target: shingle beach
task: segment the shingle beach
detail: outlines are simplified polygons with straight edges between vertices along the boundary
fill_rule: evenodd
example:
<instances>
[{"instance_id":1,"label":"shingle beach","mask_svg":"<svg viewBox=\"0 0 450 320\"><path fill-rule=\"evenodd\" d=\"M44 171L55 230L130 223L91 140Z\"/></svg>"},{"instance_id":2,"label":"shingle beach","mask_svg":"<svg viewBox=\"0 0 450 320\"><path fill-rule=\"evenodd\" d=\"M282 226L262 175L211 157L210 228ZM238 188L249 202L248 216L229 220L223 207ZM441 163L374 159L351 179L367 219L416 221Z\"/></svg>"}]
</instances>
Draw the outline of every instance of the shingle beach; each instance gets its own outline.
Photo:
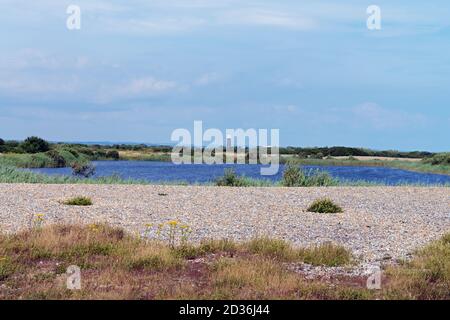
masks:
<instances>
[{"instance_id":1,"label":"shingle beach","mask_svg":"<svg viewBox=\"0 0 450 320\"><path fill-rule=\"evenodd\" d=\"M30 227L35 214L45 214L45 223L84 223L105 222L114 226L120 226L133 233L142 232L148 223L160 223L175 219L192 227L191 241L197 241L207 238L244 240L257 236L266 236L284 239L301 246L316 244L331 241L344 246L352 251L354 255L364 261L388 260L407 257L416 249L450 231L450 188L428 187L320 187L307 188L255 187L238 188L203 186L110 185L72 185L0 184L0 231L13 232ZM343 207L345 213L335 214L322 214L305 212L308 206L314 199L328 197ZM94 206L78 207L64 205L60 202L75 196L87 196L92 198Z\"/></svg>"}]
</instances>

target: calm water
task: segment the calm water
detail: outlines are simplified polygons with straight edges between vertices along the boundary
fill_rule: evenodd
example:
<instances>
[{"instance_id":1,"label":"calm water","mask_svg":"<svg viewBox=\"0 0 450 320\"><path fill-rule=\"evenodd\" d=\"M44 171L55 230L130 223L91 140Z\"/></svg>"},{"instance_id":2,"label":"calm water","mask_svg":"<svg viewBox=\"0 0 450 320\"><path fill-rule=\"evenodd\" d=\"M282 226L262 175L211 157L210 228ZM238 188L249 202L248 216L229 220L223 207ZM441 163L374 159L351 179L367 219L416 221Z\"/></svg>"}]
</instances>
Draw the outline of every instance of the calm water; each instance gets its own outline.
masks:
<instances>
[{"instance_id":1,"label":"calm water","mask_svg":"<svg viewBox=\"0 0 450 320\"><path fill-rule=\"evenodd\" d=\"M234 168L239 175L244 175L248 177L276 181L280 180L282 175L283 165L280 165L280 169L278 174L273 176L260 176L260 165L235 165L231 164L217 165L207 165L203 164L199 165L176 165L169 162L137 161L97 161L93 162L96 167L96 173L95 177L108 176L116 174L125 179L129 178L134 179L144 180L152 182L165 181L185 181L191 183L199 182L200 183L213 181L218 177L222 176L225 168ZM361 180L372 182L382 183L393 185L409 183L418 184L450 184L450 176L444 175L414 172L398 169L382 167L338 166L304 166L304 170L324 170L340 180L357 181ZM41 169L31 169L32 171L52 175L71 175L71 168L43 168Z\"/></svg>"}]
</instances>

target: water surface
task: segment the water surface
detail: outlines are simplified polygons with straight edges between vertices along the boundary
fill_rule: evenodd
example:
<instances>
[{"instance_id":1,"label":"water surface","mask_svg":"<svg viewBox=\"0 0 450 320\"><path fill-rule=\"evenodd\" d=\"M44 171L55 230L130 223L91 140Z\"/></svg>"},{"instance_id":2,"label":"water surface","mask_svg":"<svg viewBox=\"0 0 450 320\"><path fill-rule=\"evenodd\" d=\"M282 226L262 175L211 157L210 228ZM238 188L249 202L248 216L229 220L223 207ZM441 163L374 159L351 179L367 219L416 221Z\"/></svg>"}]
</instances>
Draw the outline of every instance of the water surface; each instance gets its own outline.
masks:
<instances>
[{"instance_id":1,"label":"water surface","mask_svg":"<svg viewBox=\"0 0 450 320\"><path fill-rule=\"evenodd\" d=\"M284 165L280 165L280 169L277 175L271 176L260 176L260 169L262 165L228 164L219 165L191 164L176 165L170 162L144 161L93 161L96 168L96 173L94 177L99 177L110 176L115 174L125 179L133 179L144 180L149 182L172 181L184 181L190 183L200 183L211 182L223 175L225 168L233 168L237 174L257 179L264 179L278 182L281 178ZM364 181L376 183L381 183L389 185L412 184L438 185L445 184L450 184L450 176L446 175L415 172L400 169L384 167L356 166L302 166L306 171L313 170L322 170L327 172L332 176L341 180L350 181ZM51 175L71 175L71 168L40 168L38 169L29 169L35 172Z\"/></svg>"}]
</instances>

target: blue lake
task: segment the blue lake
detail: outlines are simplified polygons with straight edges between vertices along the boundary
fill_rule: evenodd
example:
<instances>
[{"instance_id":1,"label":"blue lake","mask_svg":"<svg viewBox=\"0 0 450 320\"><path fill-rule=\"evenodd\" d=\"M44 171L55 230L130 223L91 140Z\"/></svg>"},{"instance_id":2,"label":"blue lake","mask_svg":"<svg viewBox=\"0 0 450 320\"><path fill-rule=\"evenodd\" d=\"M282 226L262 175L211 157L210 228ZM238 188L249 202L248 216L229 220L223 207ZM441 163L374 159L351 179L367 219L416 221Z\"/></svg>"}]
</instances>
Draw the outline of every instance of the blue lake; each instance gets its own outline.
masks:
<instances>
[{"instance_id":1,"label":"blue lake","mask_svg":"<svg viewBox=\"0 0 450 320\"><path fill-rule=\"evenodd\" d=\"M132 179L145 180L150 182L167 181L185 181L191 183L199 183L210 182L223 175L226 168L234 168L237 174L253 178L277 181L281 179L284 166L280 164L280 169L277 175L271 176L261 176L260 171L261 165L250 165L228 164L219 165L191 164L176 165L170 162L138 161L95 161L96 173L94 177L110 176L115 174L125 179L131 178ZM311 170L323 170L328 172L332 176L341 180L352 181L365 181L392 185L407 184L426 184L431 185L450 184L450 176L437 174L421 173L392 168L382 167L346 166L302 166L306 171ZM38 169L29 169L35 172L53 175L71 175L71 168L40 168Z\"/></svg>"}]
</instances>

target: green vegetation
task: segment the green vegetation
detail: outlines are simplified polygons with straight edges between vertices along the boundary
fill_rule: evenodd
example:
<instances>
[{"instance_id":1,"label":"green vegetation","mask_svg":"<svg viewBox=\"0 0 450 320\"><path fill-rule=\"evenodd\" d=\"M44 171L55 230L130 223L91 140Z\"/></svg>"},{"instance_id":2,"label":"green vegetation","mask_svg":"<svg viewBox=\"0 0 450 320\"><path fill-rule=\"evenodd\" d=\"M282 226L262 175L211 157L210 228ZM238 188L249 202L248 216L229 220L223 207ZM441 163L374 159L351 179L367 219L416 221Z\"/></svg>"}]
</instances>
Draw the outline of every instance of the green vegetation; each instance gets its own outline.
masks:
<instances>
[{"instance_id":1,"label":"green vegetation","mask_svg":"<svg viewBox=\"0 0 450 320\"><path fill-rule=\"evenodd\" d=\"M48 142L38 137L32 136L34 137L28 137L25 141L20 144L20 148L26 153L30 153L32 154L36 153L45 152L49 150L50 146Z\"/></svg>"},{"instance_id":2,"label":"green vegetation","mask_svg":"<svg viewBox=\"0 0 450 320\"><path fill-rule=\"evenodd\" d=\"M281 182L282 186L289 187L299 187L322 186L334 186L339 185L339 181L333 178L326 172L317 170L315 171L310 171L306 175L299 165L292 162L288 162L283 173L283 177Z\"/></svg>"},{"instance_id":3,"label":"green vegetation","mask_svg":"<svg viewBox=\"0 0 450 320\"><path fill-rule=\"evenodd\" d=\"M260 186L269 186L274 184L271 181L259 179L253 179L242 176L238 176L232 168L227 168L224 172L224 176L220 177L221 178L216 179L215 184L217 186L239 187Z\"/></svg>"},{"instance_id":4,"label":"green vegetation","mask_svg":"<svg viewBox=\"0 0 450 320\"><path fill-rule=\"evenodd\" d=\"M439 240L432 243L422 249L418 250L414 259L399 266L394 266L387 269L386 272L390 285L382 291L385 297L391 299L418 299L435 300L439 299L450 300L450 232Z\"/></svg>"},{"instance_id":5,"label":"green vegetation","mask_svg":"<svg viewBox=\"0 0 450 320\"><path fill-rule=\"evenodd\" d=\"M0 166L11 166L20 168L71 167L78 167L87 165L90 161L99 160L131 160L154 161L171 161L171 146L121 145L92 145L57 143L50 143L38 137L29 137L24 142L14 141L6 141L0 138ZM435 154L427 152L421 152L377 151L357 148L337 147L311 148L300 148L289 147L280 149L280 162L290 165L349 166L383 166L421 172L437 173L450 175L449 153ZM338 182L327 174L322 172L302 172L291 169L283 179L282 186L324 186L337 185ZM256 180L227 173L224 178L217 181L217 185L250 186L265 186L274 184L266 180ZM92 175L93 171L86 175L74 169L74 176L88 177ZM357 157L385 157L378 159L357 159ZM387 160L394 157L401 160ZM346 184L342 180L339 184ZM248 149L246 158L248 160ZM370 185L366 183L361 184Z\"/></svg>"},{"instance_id":6,"label":"green vegetation","mask_svg":"<svg viewBox=\"0 0 450 320\"><path fill-rule=\"evenodd\" d=\"M432 165L443 165L450 166L450 153L440 153L435 155L430 158L427 158L423 160L424 163L428 163Z\"/></svg>"},{"instance_id":7,"label":"green vegetation","mask_svg":"<svg viewBox=\"0 0 450 320\"><path fill-rule=\"evenodd\" d=\"M344 211L343 210L339 205L335 204L332 200L326 198L324 199L318 199L313 202L307 210L308 212L323 213L341 213Z\"/></svg>"},{"instance_id":8,"label":"green vegetation","mask_svg":"<svg viewBox=\"0 0 450 320\"><path fill-rule=\"evenodd\" d=\"M433 153L421 151L403 152L392 150L386 150L382 151L359 148L344 147L340 146L333 147L320 147L306 148L294 147L280 148L280 154L296 155L300 158L306 158L321 159L325 157L348 157L352 156L354 157L358 156L375 157L402 158L415 158L419 159L429 157L433 155Z\"/></svg>"},{"instance_id":9,"label":"green vegetation","mask_svg":"<svg viewBox=\"0 0 450 320\"><path fill-rule=\"evenodd\" d=\"M245 245L250 252L271 258L288 262L302 262L318 266L337 266L350 265L353 260L351 253L343 247L331 243L327 243L307 248L295 248L285 241L277 239L266 238L257 238L252 240Z\"/></svg>"},{"instance_id":10,"label":"green vegetation","mask_svg":"<svg viewBox=\"0 0 450 320\"><path fill-rule=\"evenodd\" d=\"M78 144L70 144L50 143L38 137L30 137L22 142L0 140L0 165L8 165L22 168L66 167L77 164L84 164L94 160L118 160L120 156L118 151L110 147L104 146L89 146Z\"/></svg>"},{"instance_id":11,"label":"green vegetation","mask_svg":"<svg viewBox=\"0 0 450 320\"><path fill-rule=\"evenodd\" d=\"M403 264L389 267L384 273L381 290L367 290L365 280L358 276L346 278L324 278L319 275L307 278L302 272L295 272L289 266L304 263L320 266L341 266L352 267L354 262L350 253L344 248L330 243L308 248L295 248L283 241L266 238L254 239L248 242L236 243L229 240L210 240L197 245L173 247L163 243L131 236L121 229L101 224L84 225L52 225L34 228L13 234L0 234L0 299L202 299L423 299L450 300L450 234L420 250L412 260ZM83 276L81 290L67 290L65 271L70 264L80 266ZM204 259L191 260L200 257Z\"/></svg>"},{"instance_id":12,"label":"green vegetation","mask_svg":"<svg viewBox=\"0 0 450 320\"><path fill-rule=\"evenodd\" d=\"M77 196L79 197L72 198L67 200L62 203L66 205L77 206L91 206L93 203L91 199L87 197L81 196Z\"/></svg>"}]
</instances>

